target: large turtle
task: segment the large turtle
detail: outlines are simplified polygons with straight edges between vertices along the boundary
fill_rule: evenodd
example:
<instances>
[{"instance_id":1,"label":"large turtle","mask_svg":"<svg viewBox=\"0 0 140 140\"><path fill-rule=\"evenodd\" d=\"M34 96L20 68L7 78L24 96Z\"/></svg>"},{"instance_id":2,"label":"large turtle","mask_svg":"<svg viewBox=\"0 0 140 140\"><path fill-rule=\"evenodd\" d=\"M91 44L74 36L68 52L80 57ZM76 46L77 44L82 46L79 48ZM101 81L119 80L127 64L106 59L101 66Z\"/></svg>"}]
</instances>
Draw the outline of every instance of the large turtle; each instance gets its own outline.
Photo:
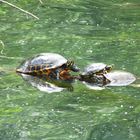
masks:
<instances>
[{"instance_id":1,"label":"large turtle","mask_svg":"<svg viewBox=\"0 0 140 140\"><path fill-rule=\"evenodd\" d=\"M65 58L62 56L58 54L54 53L42 53L38 55L30 59L29 59L23 63L20 67L16 69L16 72L24 74L33 75L41 76L44 75L50 78L58 79L67 80L71 79L73 77L71 77L69 72L71 71L78 72L79 70L79 68L75 65L73 61L70 61Z\"/></svg>"}]
</instances>

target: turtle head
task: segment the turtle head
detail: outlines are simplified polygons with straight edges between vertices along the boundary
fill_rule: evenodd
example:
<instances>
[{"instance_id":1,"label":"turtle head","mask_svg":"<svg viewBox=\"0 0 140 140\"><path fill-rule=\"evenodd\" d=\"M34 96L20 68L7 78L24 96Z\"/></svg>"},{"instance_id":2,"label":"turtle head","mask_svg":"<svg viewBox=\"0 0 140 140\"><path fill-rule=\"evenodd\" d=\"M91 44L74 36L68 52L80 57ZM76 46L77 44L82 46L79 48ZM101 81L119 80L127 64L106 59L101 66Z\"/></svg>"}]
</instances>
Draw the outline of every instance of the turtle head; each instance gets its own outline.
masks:
<instances>
[{"instance_id":1,"label":"turtle head","mask_svg":"<svg viewBox=\"0 0 140 140\"><path fill-rule=\"evenodd\" d=\"M110 72L113 68L114 65L107 65L105 68L107 72Z\"/></svg>"},{"instance_id":2,"label":"turtle head","mask_svg":"<svg viewBox=\"0 0 140 140\"><path fill-rule=\"evenodd\" d=\"M66 67L70 70L75 71L73 72L78 72L80 70L74 63L74 61L70 60L68 60L66 64Z\"/></svg>"}]
</instances>

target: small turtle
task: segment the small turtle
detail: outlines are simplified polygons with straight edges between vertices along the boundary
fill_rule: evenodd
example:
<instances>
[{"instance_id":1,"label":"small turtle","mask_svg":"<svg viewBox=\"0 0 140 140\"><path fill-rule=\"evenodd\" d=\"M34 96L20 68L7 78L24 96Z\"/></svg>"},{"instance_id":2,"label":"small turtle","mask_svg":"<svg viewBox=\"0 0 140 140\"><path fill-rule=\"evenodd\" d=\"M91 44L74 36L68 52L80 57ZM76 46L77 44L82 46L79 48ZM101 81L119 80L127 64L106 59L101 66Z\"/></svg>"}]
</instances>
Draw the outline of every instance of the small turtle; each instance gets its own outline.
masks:
<instances>
[{"instance_id":1,"label":"small turtle","mask_svg":"<svg viewBox=\"0 0 140 140\"><path fill-rule=\"evenodd\" d=\"M135 76L131 73L124 71L113 71L106 74L100 75L90 75L90 76L88 75L84 76L86 75L82 75L83 77L78 78L83 81L84 81L84 82L87 86L91 88L91 87L95 87L96 85L96 87L111 86L125 86L129 85L135 81L136 80Z\"/></svg>"},{"instance_id":2,"label":"small turtle","mask_svg":"<svg viewBox=\"0 0 140 140\"><path fill-rule=\"evenodd\" d=\"M107 80L107 79L104 75L108 73L112 70L112 65L107 65L103 63L94 63L90 65L85 68L84 72L80 74L79 79L79 80L83 81L92 82L90 83L95 83L99 84L99 83L103 82L103 84L105 84L109 82L109 80Z\"/></svg>"},{"instance_id":3,"label":"small turtle","mask_svg":"<svg viewBox=\"0 0 140 140\"><path fill-rule=\"evenodd\" d=\"M86 73L91 74L97 74L98 75L105 74L111 71L113 66L111 65L107 65L103 63L94 63L86 67L84 73L88 74Z\"/></svg>"},{"instance_id":4,"label":"small turtle","mask_svg":"<svg viewBox=\"0 0 140 140\"><path fill-rule=\"evenodd\" d=\"M69 72L71 71L78 72L79 70L79 68L75 65L73 61L70 61L65 58L62 56L58 54L54 53L42 53L38 55L30 59L29 59L23 63L20 67L16 69L16 72L24 74L39 76L45 75L46 76L50 78L58 79L67 80L71 79L73 77L71 77Z\"/></svg>"}]
</instances>

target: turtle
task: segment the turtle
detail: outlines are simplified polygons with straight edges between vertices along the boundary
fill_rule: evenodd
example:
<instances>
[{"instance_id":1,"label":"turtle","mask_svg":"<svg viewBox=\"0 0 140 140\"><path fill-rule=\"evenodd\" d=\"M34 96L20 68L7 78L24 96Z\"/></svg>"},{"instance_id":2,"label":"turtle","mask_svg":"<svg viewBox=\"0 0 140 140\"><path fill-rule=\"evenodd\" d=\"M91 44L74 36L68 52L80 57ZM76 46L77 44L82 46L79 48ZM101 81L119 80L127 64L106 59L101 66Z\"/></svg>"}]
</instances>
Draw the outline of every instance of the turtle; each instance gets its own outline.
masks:
<instances>
[{"instance_id":1,"label":"turtle","mask_svg":"<svg viewBox=\"0 0 140 140\"><path fill-rule=\"evenodd\" d=\"M74 61L70 60L68 60L59 54L55 53L42 53L38 55L25 61L15 70L17 71L15 72L29 75L38 76L46 76L50 78L58 79L67 80L71 79L72 77L69 72L71 71L78 72L80 70L74 63Z\"/></svg>"},{"instance_id":2,"label":"turtle","mask_svg":"<svg viewBox=\"0 0 140 140\"><path fill-rule=\"evenodd\" d=\"M105 74L111 71L113 66L114 65L109 65L102 63L93 63L91 64L85 68L84 73L87 74L87 73L90 74L95 74L100 75Z\"/></svg>"},{"instance_id":3,"label":"turtle","mask_svg":"<svg viewBox=\"0 0 140 140\"><path fill-rule=\"evenodd\" d=\"M111 71L113 66L111 65L107 65L103 63L93 63L91 64L85 68L84 72L79 75L79 80L83 81L87 81L93 83L98 83L96 84L103 82L105 85L107 81L108 83L109 81L104 75L110 72Z\"/></svg>"},{"instance_id":4,"label":"turtle","mask_svg":"<svg viewBox=\"0 0 140 140\"><path fill-rule=\"evenodd\" d=\"M114 70L116 71L112 71L106 74L100 75L83 75L79 78L82 82L83 80L85 84L89 87L90 84L90 87L96 87L94 86L98 87L113 86L125 86L129 85L135 81L136 79L134 75L132 73L124 71Z\"/></svg>"}]
</instances>

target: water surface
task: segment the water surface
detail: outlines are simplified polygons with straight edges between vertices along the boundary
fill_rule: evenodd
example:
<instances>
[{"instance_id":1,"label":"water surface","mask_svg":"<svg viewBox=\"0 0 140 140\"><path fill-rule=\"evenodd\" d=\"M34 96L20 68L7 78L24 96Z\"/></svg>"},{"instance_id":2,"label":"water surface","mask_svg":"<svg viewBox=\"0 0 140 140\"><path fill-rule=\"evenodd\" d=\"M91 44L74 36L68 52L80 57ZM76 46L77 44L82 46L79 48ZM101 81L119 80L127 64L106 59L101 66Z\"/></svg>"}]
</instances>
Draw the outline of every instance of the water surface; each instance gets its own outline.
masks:
<instances>
[{"instance_id":1,"label":"water surface","mask_svg":"<svg viewBox=\"0 0 140 140\"><path fill-rule=\"evenodd\" d=\"M139 140L140 136L140 91L139 85L140 70L139 72L140 64L140 4L139 0L129 0L125 1L119 0L116 1L112 0L93 0L68 0L43 0L43 5L38 1L17 1L13 0L11 2L33 13L39 17L39 21L33 18L24 14L17 10L12 8L5 4L0 3L0 62L0 139L5 140ZM29 84L14 72L16 68L24 60L32 56L43 52L51 52L58 53L69 59L73 59L78 66L82 69L87 65L94 62L102 62L115 65L114 69L119 70L125 70L134 74L138 78L133 86L121 87L109 87L101 91L88 89L85 85L77 81L73 85L74 91L66 90L49 94L45 92L40 91Z\"/></svg>"}]
</instances>

